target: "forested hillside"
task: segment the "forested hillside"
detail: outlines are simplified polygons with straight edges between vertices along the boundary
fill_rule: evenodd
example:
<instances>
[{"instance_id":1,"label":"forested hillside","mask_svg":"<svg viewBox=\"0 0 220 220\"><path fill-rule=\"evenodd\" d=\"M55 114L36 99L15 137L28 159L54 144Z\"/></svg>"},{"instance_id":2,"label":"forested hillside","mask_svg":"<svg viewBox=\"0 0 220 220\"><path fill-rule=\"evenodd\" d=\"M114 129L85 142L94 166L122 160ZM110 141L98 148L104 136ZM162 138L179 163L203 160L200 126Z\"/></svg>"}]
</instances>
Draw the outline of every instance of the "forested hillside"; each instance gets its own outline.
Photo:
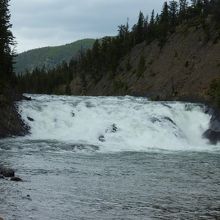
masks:
<instances>
[{"instance_id":1,"label":"forested hillside","mask_svg":"<svg viewBox=\"0 0 220 220\"><path fill-rule=\"evenodd\" d=\"M122 94L139 95L146 95L164 99L172 97L195 96L199 96L217 101L220 93L220 87L218 82L219 74L220 52L219 42L220 38L220 0L193 0L189 3L185 0L165 2L159 15L152 11L151 15L146 17L140 11L138 22L131 29L128 24L118 26L118 35L115 37L106 37L101 40L96 40L93 46L93 48L81 53L77 58L73 58L69 63L64 63L57 68L49 71L36 69L31 73L19 78L19 86L22 91L34 93L47 93L85 95L118 95Z\"/></svg>"},{"instance_id":2,"label":"forested hillside","mask_svg":"<svg viewBox=\"0 0 220 220\"><path fill-rule=\"evenodd\" d=\"M15 56L13 51L15 43L14 37L11 31L12 26L10 22L10 17L11 17L9 9L9 0L1 0L0 3L0 138L15 135L23 135L27 132L27 128L24 124L16 110L13 102L21 98L22 96L17 94L15 90L16 83L16 79L13 68L14 56Z\"/></svg>"},{"instance_id":3,"label":"forested hillside","mask_svg":"<svg viewBox=\"0 0 220 220\"><path fill-rule=\"evenodd\" d=\"M47 47L35 49L25 52L18 54L15 60L16 61L15 66L15 70L17 74L24 73L25 73L26 70L31 71L35 68L40 68L45 67L46 70L48 70L55 67L60 64L64 61L68 63L73 57L77 56L80 50L86 50L92 47L95 40L93 39L83 39L72 43L60 46L51 47Z\"/></svg>"}]
</instances>

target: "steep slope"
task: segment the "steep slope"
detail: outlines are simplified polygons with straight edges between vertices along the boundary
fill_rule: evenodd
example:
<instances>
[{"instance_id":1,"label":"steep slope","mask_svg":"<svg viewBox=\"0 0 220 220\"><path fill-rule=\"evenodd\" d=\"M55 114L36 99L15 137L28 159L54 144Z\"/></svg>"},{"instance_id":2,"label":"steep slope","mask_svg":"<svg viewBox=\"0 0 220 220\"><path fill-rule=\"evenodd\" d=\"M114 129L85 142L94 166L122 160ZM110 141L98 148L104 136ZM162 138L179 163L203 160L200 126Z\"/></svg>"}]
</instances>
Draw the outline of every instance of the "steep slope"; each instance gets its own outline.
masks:
<instances>
[{"instance_id":1,"label":"steep slope","mask_svg":"<svg viewBox=\"0 0 220 220\"><path fill-rule=\"evenodd\" d=\"M181 99L190 97L191 99L196 98L196 99L201 98L207 100L209 99L207 92L212 81L220 77L220 37L219 30L213 29L210 33L210 38L207 40L207 34L202 27L195 26L191 27L186 27L182 26L177 29L176 33L172 34L161 49L158 45L158 41L154 41L148 45L144 42L134 47L130 53L124 57L116 71L114 79L109 73L104 74L104 77L96 84L88 76L87 81L87 87L84 88L79 78L75 78L71 84L71 92L75 95L83 94L90 95L141 95L162 99Z\"/></svg>"},{"instance_id":2,"label":"steep slope","mask_svg":"<svg viewBox=\"0 0 220 220\"><path fill-rule=\"evenodd\" d=\"M26 69L28 70L32 70L36 67L40 67L38 68L45 66L47 70L56 66L64 61L69 62L69 60L77 54L81 49L82 48L84 49L91 48L94 42L94 39L84 39L72 43L61 46L51 47L46 47L32 50L18 54L15 61L16 61L15 67L16 73L23 73Z\"/></svg>"}]
</instances>

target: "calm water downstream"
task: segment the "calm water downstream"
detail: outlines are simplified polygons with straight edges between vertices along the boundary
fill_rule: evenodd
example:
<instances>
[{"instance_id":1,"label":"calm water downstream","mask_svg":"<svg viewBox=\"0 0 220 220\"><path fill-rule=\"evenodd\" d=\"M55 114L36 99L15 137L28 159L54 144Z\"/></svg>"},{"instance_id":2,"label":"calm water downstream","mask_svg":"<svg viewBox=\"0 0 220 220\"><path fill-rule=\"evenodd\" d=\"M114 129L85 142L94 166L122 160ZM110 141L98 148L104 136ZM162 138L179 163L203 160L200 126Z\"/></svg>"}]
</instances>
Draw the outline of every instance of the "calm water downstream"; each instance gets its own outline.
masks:
<instances>
[{"instance_id":1,"label":"calm water downstream","mask_svg":"<svg viewBox=\"0 0 220 220\"><path fill-rule=\"evenodd\" d=\"M23 119L31 126L31 133L28 137L0 140L0 163L15 169L24 182L16 183L5 180L0 180L0 215L6 220L36 220L40 219L47 220L52 219L61 220L84 219L202 219L220 219L220 146L211 146L201 136L208 127L210 116L205 114L202 106L183 103L153 103L144 99L129 97L90 97L39 96L35 95L31 102L18 103Z\"/></svg>"}]
</instances>

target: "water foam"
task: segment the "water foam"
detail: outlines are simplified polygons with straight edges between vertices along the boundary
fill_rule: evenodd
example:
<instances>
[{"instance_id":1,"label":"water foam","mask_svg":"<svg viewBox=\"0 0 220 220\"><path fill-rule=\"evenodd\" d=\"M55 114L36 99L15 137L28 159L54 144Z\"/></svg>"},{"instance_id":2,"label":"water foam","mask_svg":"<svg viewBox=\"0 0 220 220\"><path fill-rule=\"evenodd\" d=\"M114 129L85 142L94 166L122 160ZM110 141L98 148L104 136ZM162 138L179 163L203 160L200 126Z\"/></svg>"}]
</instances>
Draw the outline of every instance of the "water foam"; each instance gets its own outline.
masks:
<instances>
[{"instance_id":1,"label":"water foam","mask_svg":"<svg viewBox=\"0 0 220 220\"><path fill-rule=\"evenodd\" d=\"M210 115L204 113L203 106L196 104L173 102L153 102L149 101L145 98L125 97L74 97L60 96L32 95L33 101L24 101L19 104L19 109L23 119L31 128L31 135L25 138L36 140L54 140L76 144L80 144L99 146L101 151L141 151L161 149L164 150L202 150L214 148L209 145L207 140L202 138L203 132L209 128Z\"/></svg>"}]
</instances>

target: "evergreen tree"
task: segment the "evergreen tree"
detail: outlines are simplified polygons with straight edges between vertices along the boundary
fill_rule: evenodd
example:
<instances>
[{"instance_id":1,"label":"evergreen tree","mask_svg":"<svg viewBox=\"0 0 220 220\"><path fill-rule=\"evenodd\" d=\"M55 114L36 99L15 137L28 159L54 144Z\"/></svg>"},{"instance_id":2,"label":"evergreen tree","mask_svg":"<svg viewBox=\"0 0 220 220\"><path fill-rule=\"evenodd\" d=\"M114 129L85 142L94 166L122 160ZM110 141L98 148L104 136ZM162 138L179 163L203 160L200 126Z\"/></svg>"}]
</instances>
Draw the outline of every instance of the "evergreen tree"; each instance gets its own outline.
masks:
<instances>
[{"instance_id":1,"label":"evergreen tree","mask_svg":"<svg viewBox=\"0 0 220 220\"><path fill-rule=\"evenodd\" d=\"M148 33L146 37L146 43L150 43L153 39L154 41L155 35L155 14L154 9L151 14L150 23L149 21L148 28Z\"/></svg>"},{"instance_id":2,"label":"evergreen tree","mask_svg":"<svg viewBox=\"0 0 220 220\"><path fill-rule=\"evenodd\" d=\"M9 0L0 0L0 78L4 80L5 81L12 81L13 77L13 62L14 54L11 48L15 43L14 42L14 38L12 33L10 29L11 29L12 25L10 23L10 19L9 4Z\"/></svg>"},{"instance_id":3,"label":"evergreen tree","mask_svg":"<svg viewBox=\"0 0 220 220\"><path fill-rule=\"evenodd\" d=\"M90 79L94 85L105 76L112 80L120 70L121 67L123 71L131 71L133 62L131 62L131 58L129 55L129 51L138 43L142 43L145 39L147 44L155 40L159 41L159 46L163 47L171 31L171 34L179 24L182 27L186 27L194 25L203 27L208 39L211 32L209 32L210 22L211 20L215 24L219 25L220 17L220 0L197 0L188 5L187 0L179 0L179 4L174 0L170 0L169 5L165 1L161 14L155 15L154 10L152 11L149 23L147 18L145 19L142 12L140 12L138 21L129 32L129 24L119 26L118 35L114 37L106 37L95 42L93 48L84 52L80 52L78 57L73 58L68 65L66 62L51 70L47 71L44 68L40 69L35 69L34 71L18 77L19 85L22 92L47 93L60 93L59 88L64 88L64 92L68 94L71 92L71 81L80 77L83 90L84 95L89 84L91 86ZM141 77L145 72L147 66L145 62L146 54L142 54L138 63L136 72L132 72L138 77ZM119 65L125 56L127 57L124 69ZM184 25L180 24L184 21ZM215 31L219 31L217 27ZM1 70L0 75L3 74ZM208 17L211 19L206 19Z\"/></svg>"},{"instance_id":4,"label":"evergreen tree","mask_svg":"<svg viewBox=\"0 0 220 220\"><path fill-rule=\"evenodd\" d=\"M187 0L179 0L179 21L181 22L187 18L187 14L188 2Z\"/></svg>"},{"instance_id":5,"label":"evergreen tree","mask_svg":"<svg viewBox=\"0 0 220 220\"><path fill-rule=\"evenodd\" d=\"M213 4L212 9L214 17L214 18L218 26L220 26L219 22L220 20L220 0L213 0Z\"/></svg>"},{"instance_id":6,"label":"evergreen tree","mask_svg":"<svg viewBox=\"0 0 220 220\"><path fill-rule=\"evenodd\" d=\"M170 1L169 6L169 16L170 20L171 32L175 31L175 28L177 24L178 10L178 4L175 0L171 0L173 1Z\"/></svg>"},{"instance_id":7,"label":"evergreen tree","mask_svg":"<svg viewBox=\"0 0 220 220\"><path fill-rule=\"evenodd\" d=\"M167 36L169 29L169 15L168 6L167 2L165 2L163 8L160 19L159 28L158 27L159 35L160 47L162 47L166 41Z\"/></svg>"},{"instance_id":8,"label":"evergreen tree","mask_svg":"<svg viewBox=\"0 0 220 220\"><path fill-rule=\"evenodd\" d=\"M137 23L135 32L136 44L142 42L144 39L144 27L145 19L143 14L140 10L139 16L138 23Z\"/></svg>"}]
</instances>

